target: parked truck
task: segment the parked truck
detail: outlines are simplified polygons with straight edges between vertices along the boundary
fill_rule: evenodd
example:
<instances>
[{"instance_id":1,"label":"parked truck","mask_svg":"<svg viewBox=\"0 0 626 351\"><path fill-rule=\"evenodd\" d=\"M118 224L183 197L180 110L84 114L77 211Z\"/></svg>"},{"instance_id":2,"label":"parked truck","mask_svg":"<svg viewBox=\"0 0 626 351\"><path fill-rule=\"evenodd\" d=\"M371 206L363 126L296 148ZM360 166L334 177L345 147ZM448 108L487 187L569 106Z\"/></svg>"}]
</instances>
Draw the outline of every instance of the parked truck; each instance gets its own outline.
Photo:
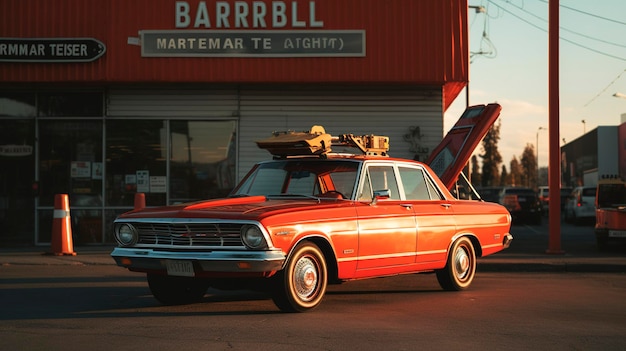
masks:
<instances>
[{"instance_id":1,"label":"parked truck","mask_svg":"<svg viewBox=\"0 0 626 351\"><path fill-rule=\"evenodd\" d=\"M595 232L598 248L601 250L605 248L610 241L626 240L626 181L618 176L604 176L598 182L596 196L596 219Z\"/></svg>"}]
</instances>

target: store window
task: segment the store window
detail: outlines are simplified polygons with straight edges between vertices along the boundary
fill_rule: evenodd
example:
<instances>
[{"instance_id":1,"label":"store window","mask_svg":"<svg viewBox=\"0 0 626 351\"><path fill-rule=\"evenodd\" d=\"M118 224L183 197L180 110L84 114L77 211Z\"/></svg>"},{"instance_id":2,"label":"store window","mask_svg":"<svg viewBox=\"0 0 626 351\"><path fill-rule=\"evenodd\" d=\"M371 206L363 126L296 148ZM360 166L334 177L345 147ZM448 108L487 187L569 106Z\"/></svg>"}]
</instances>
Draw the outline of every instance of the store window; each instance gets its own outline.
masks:
<instances>
[{"instance_id":1,"label":"store window","mask_svg":"<svg viewBox=\"0 0 626 351\"><path fill-rule=\"evenodd\" d=\"M77 117L81 118L90 117L103 117L103 94L99 92L94 92L86 91L84 92L44 92L38 94L38 116L43 117Z\"/></svg>"},{"instance_id":2,"label":"store window","mask_svg":"<svg viewBox=\"0 0 626 351\"><path fill-rule=\"evenodd\" d=\"M108 120L106 124L106 151L107 155L106 172L106 206L133 206L135 193L145 193L146 206L161 206L166 204L167 182L167 161L167 120Z\"/></svg>"},{"instance_id":3,"label":"store window","mask_svg":"<svg viewBox=\"0 0 626 351\"><path fill-rule=\"evenodd\" d=\"M33 244L34 214L36 190L34 180L35 172L34 167L35 163L34 140L34 119L10 119L3 116L0 120L0 247L4 244ZM2 108L3 114L8 112L7 108Z\"/></svg>"},{"instance_id":4,"label":"store window","mask_svg":"<svg viewBox=\"0 0 626 351\"><path fill-rule=\"evenodd\" d=\"M36 97L34 93L22 92L0 92L0 117L34 117L36 114Z\"/></svg>"},{"instance_id":5,"label":"store window","mask_svg":"<svg viewBox=\"0 0 626 351\"><path fill-rule=\"evenodd\" d=\"M234 188L235 176L235 161L236 121L171 121L170 130L171 149L170 166L171 170L170 191L170 203L172 204L226 196Z\"/></svg>"}]
</instances>

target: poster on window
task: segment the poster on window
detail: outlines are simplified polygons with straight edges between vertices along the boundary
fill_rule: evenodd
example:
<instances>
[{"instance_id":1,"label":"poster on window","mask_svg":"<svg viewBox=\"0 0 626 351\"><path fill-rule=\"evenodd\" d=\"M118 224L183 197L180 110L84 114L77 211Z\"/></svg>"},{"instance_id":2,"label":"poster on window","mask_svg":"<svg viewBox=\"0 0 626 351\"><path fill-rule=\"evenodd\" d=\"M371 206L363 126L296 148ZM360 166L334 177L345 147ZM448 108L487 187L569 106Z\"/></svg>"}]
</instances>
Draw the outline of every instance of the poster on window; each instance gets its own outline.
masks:
<instances>
[{"instance_id":1,"label":"poster on window","mask_svg":"<svg viewBox=\"0 0 626 351\"><path fill-rule=\"evenodd\" d=\"M93 162L92 167L92 179L96 180L100 180L103 179L103 163L101 162Z\"/></svg>"},{"instance_id":2,"label":"poster on window","mask_svg":"<svg viewBox=\"0 0 626 351\"><path fill-rule=\"evenodd\" d=\"M146 193L150 191L150 186L149 171L147 170L139 170L137 171L136 172L137 192L142 193Z\"/></svg>"},{"instance_id":3,"label":"poster on window","mask_svg":"<svg viewBox=\"0 0 626 351\"><path fill-rule=\"evenodd\" d=\"M165 193L166 191L166 177L164 176L154 176L150 177L150 192L153 193Z\"/></svg>"},{"instance_id":4,"label":"poster on window","mask_svg":"<svg viewBox=\"0 0 626 351\"><path fill-rule=\"evenodd\" d=\"M85 161L72 161L71 164L71 177L74 178L90 178L91 176L91 162Z\"/></svg>"}]
</instances>

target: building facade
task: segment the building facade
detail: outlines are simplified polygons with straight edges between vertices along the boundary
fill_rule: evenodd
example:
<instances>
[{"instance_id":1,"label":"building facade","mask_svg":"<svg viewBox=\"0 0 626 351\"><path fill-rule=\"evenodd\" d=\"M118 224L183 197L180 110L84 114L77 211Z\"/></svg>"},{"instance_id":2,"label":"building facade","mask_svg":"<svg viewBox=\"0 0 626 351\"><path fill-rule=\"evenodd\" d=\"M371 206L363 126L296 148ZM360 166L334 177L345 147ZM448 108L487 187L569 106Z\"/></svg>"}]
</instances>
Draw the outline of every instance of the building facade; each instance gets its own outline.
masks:
<instances>
[{"instance_id":1,"label":"building facade","mask_svg":"<svg viewBox=\"0 0 626 351\"><path fill-rule=\"evenodd\" d=\"M0 5L0 245L50 244L54 194L69 194L75 244L112 244L110 225L117 215L133 208L134 194L145 193L147 207L225 196L254 163L269 157L253 143L278 130L307 130L313 125L323 125L329 133L379 134L391 136L391 155L424 160L443 136L443 113L468 83L467 0L296 0L292 1L136 0L4 0Z\"/></svg>"},{"instance_id":2,"label":"building facade","mask_svg":"<svg viewBox=\"0 0 626 351\"><path fill-rule=\"evenodd\" d=\"M608 176L619 176L626 179L626 122L618 126L599 126L576 139L566 144L561 147L561 179L563 187L590 186L596 186L599 179Z\"/></svg>"}]
</instances>

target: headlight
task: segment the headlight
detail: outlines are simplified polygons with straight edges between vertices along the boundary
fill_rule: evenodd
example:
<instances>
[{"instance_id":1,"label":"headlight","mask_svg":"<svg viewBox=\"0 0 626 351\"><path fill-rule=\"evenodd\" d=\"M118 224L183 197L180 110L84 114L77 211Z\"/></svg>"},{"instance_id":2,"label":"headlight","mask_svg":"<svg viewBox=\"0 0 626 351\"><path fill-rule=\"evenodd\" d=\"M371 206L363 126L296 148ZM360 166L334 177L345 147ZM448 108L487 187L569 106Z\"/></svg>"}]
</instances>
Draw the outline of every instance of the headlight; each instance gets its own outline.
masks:
<instances>
[{"instance_id":1,"label":"headlight","mask_svg":"<svg viewBox=\"0 0 626 351\"><path fill-rule=\"evenodd\" d=\"M120 245L124 246L128 246L134 244L137 240L137 232L132 225L125 223L121 223L123 224L116 225L115 235L116 239Z\"/></svg>"},{"instance_id":2,"label":"headlight","mask_svg":"<svg viewBox=\"0 0 626 351\"><path fill-rule=\"evenodd\" d=\"M258 249L263 248L267 246L265 240L264 236L260 228L254 225L244 225L241 230L241 236L244 244L250 248L254 249Z\"/></svg>"}]
</instances>

